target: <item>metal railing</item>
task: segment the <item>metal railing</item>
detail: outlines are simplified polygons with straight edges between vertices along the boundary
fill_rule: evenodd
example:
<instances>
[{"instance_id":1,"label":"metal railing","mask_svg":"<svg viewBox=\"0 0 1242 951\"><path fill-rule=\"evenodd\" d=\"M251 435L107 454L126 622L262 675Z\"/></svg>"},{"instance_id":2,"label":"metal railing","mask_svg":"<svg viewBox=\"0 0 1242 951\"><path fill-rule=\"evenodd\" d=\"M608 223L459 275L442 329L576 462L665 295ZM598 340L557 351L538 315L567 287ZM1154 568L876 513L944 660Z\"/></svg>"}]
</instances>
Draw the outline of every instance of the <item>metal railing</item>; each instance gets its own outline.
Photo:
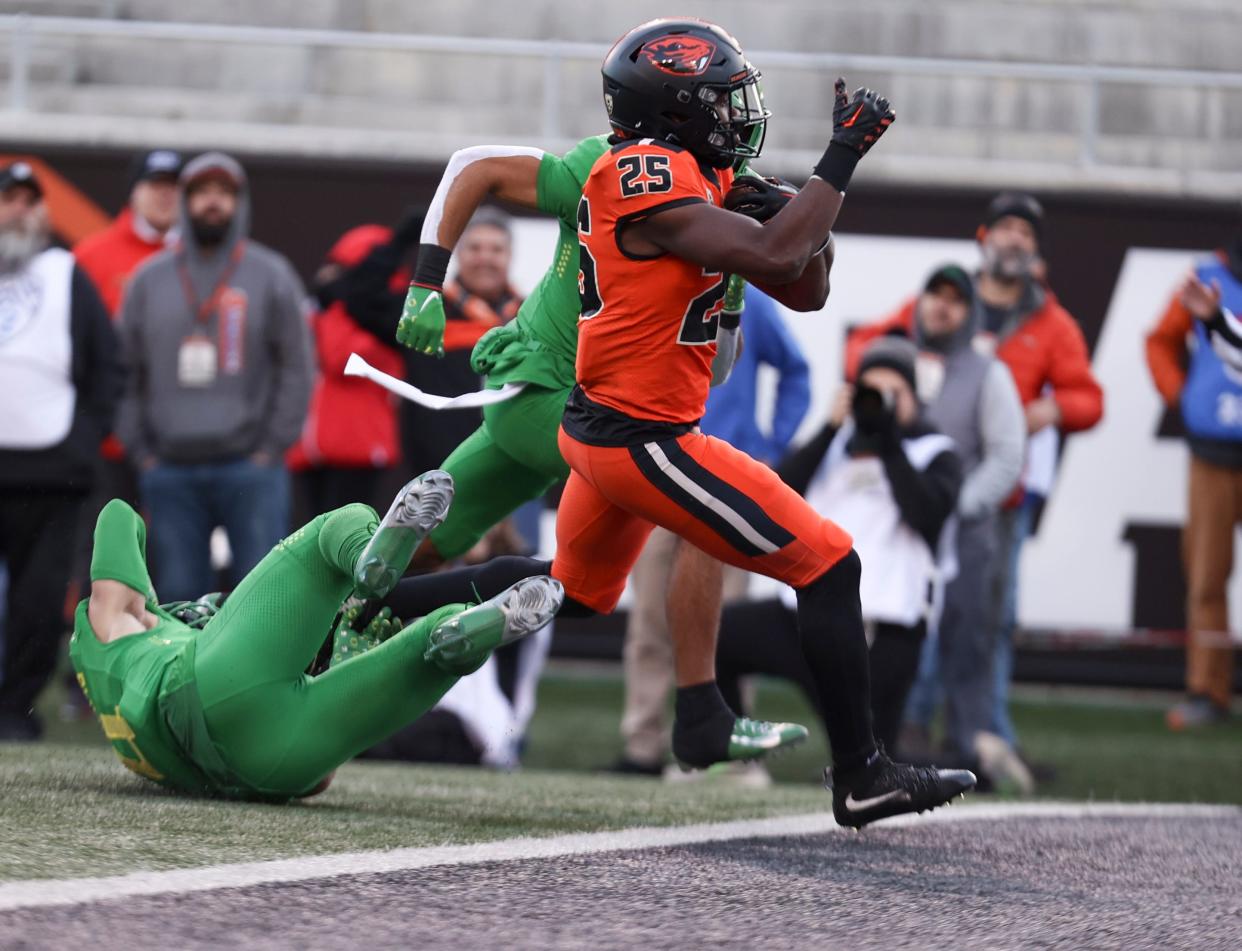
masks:
<instances>
[{"instance_id":1,"label":"metal railing","mask_svg":"<svg viewBox=\"0 0 1242 951\"><path fill-rule=\"evenodd\" d=\"M32 46L39 37L103 38L295 47L306 49L374 50L391 52L483 54L542 60L543 101L541 111L541 132L547 140L561 140L561 69L567 61L600 61L608 48L603 44L547 40L508 39L185 23L132 21L16 14L0 16L0 31L8 34L10 69L8 111L19 113L28 110ZM823 72L879 72L899 75L959 78L965 76L999 79L1077 83L1086 87L1087 96L1079 136L1078 162L1088 166L1096 163L1096 147L1100 132L1102 87L1115 83L1155 87L1242 89L1242 72L1127 67L781 51L752 51L749 57L766 70L793 69Z\"/></svg>"}]
</instances>

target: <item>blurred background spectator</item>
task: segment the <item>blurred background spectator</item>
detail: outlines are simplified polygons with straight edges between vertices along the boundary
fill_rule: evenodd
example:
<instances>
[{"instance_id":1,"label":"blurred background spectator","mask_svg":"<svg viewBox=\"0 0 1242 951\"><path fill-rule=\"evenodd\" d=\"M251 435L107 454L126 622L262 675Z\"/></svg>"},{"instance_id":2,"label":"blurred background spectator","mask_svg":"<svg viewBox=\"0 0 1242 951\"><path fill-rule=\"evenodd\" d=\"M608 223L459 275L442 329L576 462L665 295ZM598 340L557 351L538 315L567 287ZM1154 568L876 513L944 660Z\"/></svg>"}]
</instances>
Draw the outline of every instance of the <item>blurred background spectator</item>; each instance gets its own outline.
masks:
<instances>
[{"instance_id":1,"label":"blurred background spectator","mask_svg":"<svg viewBox=\"0 0 1242 951\"><path fill-rule=\"evenodd\" d=\"M1027 472L1048 473L1038 484L1026 485L1009 500L997 521L998 569L991 609L996 629L993 666L994 689L991 731L1016 748L1017 738L1008 711L1013 662L1012 638L1016 615L1019 554L1051 484L1056 431L1071 433L1090 429L1103 414L1103 392L1092 372L1086 344L1076 320L1061 306L1046 281L1045 265L1039 251L1044 229L1044 211L1037 199L1023 193L1005 191L990 201L977 233L983 264L973 281L980 321L975 343L982 350L994 354L1009 368L1023 404L1028 436ZM898 326L912 333L916 297L892 316L858 330L850 340L849 365L854 366L865 342Z\"/></svg>"},{"instance_id":2,"label":"blurred background spectator","mask_svg":"<svg viewBox=\"0 0 1242 951\"><path fill-rule=\"evenodd\" d=\"M990 613L997 558L996 522L1000 508L1016 486L1022 470L1026 427L1021 403L1008 368L993 356L978 352L974 345L980 315L974 305L974 288L969 273L954 264L935 270L915 305L915 341L920 350L918 383L931 422L953 440L963 466L964 481L958 501L955 546L956 574L947 585L943 612L936 636L924 645L919 688L911 695L899 750L912 746L914 754L928 754L931 721L942 697L945 709L945 747L951 760L979 768L992 784L1012 783L1027 793L1033 788L1029 772L1005 741L991 732L993 705L993 640L996 630ZM915 732L921 735L918 742L909 742Z\"/></svg>"},{"instance_id":3,"label":"blurred background spectator","mask_svg":"<svg viewBox=\"0 0 1242 951\"><path fill-rule=\"evenodd\" d=\"M75 258L94 283L114 321L118 318L124 289L130 277L143 262L175 241L178 212L177 179L184 162L180 153L170 149L157 149L141 153L132 164L128 202L107 228L79 242L73 249ZM111 433L103 445L98 483L84 520L93 529L94 518L105 503L112 498L120 498L136 505L138 501L136 476L117 437ZM86 532L84 548L89 551L90 532Z\"/></svg>"},{"instance_id":4,"label":"blurred background spectator","mask_svg":"<svg viewBox=\"0 0 1242 951\"><path fill-rule=\"evenodd\" d=\"M809 365L769 297L755 288L747 286L743 313L741 352L727 381L711 390L701 428L703 432L725 440L770 465L776 462L787 448L810 407ZM674 685L673 653L666 608L666 597L678 540L673 534L656 527L631 575L632 604L628 616L623 654L625 678L625 706L621 726L625 752L613 768L615 772L654 775L662 774L669 747L668 697ZM762 428L757 417L757 392L760 366L768 366L777 373L776 396L770 423ZM724 569L724 599L727 604L746 597L748 573L726 565ZM757 772L740 764L735 770Z\"/></svg>"},{"instance_id":5,"label":"blurred background spectator","mask_svg":"<svg viewBox=\"0 0 1242 951\"><path fill-rule=\"evenodd\" d=\"M1205 726L1228 719L1233 682L1233 655L1226 590L1233 563L1235 527L1242 521L1242 359L1237 348L1209 329L1209 320L1220 319L1222 306L1234 313L1242 312L1242 242L1242 238L1199 263L1178 289L1159 323L1147 337L1147 362L1157 388L1168 405L1180 411L1189 445L1188 513L1183 532L1183 555L1187 589L1187 625L1186 698L1167 712L1167 723L1174 731Z\"/></svg>"},{"instance_id":6,"label":"blurred background spectator","mask_svg":"<svg viewBox=\"0 0 1242 951\"><path fill-rule=\"evenodd\" d=\"M512 234L507 214L487 206L475 213L453 251L458 271L444 286L443 298L446 320L444 340L445 355L438 359L411 352L407 362L408 380L421 389L439 395L454 396L480 389L483 382L470 366L470 354L476 342L487 330L513 320L523 299L509 282L512 257ZM483 418L480 410L433 411L407 402L402 413L402 443L410 473L416 473L438 467L459 444L479 426Z\"/></svg>"},{"instance_id":7,"label":"blurred background spectator","mask_svg":"<svg viewBox=\"0 0 1242 951\"><path fill-rule=\"evenodd\" d=\"M95 463L101 442L111 430L121 379L114 334L106 310L92 282L67 251L48 247L51 230L42 187L28 164L17 162L0 171L0 407L0 557L7 562L9 574L3 664L0 673L0 740L35 740L43 727L32 708L36 697L52 675L65 622L64 609L79 511L95 477Z\"/></svg>"},{"instance_id":8,"label":"blurred background spectator","mask_svg":"<svg viewBox=\"0 0 1242 951\"><path fill-rule=\"evenodd\" d=\"M394 247L394 232L380 225L362 225L349 230L334 244L314 279L314 291L319 308L312 321L318 373L301 437L287 453L287 462L294 475L294 524L302 524L317 515L352 502L375 503L379 475L400 461L396 397L365 379L343 375L350 354L357 353L371 365L400 379L405 363L391 336L379 337L356 318L347 301L356 302L369 325L382 324L391 313L399 314L410 273L400 265L400 253L390 265L384 264Z\"/></svg>"},{"instance_id":9,"label":"blurred background spectator","mask_svg":"<svg viewBox=\"0 0 1242 951\"><path fill-rule=\"evenodd\" d=\"M182 171L181 238L178 247L151 260L132 278L122 305L121 330L129 378L118 425L119 436L140 469L140 493L151 523L150 550L157 588L164 600L189 600L215 588L209 547L212 530L223 525L230 541L232 582L246 574L288 529L288 474L282 457L301 432L311 389L312 365L302 286L289 263L279 254L248 238L250 207L245 172L232 157L213 151L190 161Z\"/></svg>"},{"instance_id":10,"label":"blurred background spectator","mask_svg":"<svg viewBox=\"0 0 1242 951\"><path fill-rule=\"evenodd\" d=\"M818 511L829 515L851 534L862 563L860 601L869 636L872 704L876 739L893 749L908 693L917 672L921 645L929 625L936 624L945 579L952 575L952 518L962 481L960 462L951 440L929 421L916 394L916 349L908 339L886 335L869 343L860 355L857 385L844 384L836 394L828 422L813 438L779 464L777 473ZM717 662L720 690L736 711L744 706L737 685L740 675L762 673L794 680L818 710L821 706L803 656L792 589L783 588L780 597L726 606L723 613Z\"/></svg>"},{"instance_id":11,"label":"blurred background spectator","mask_svg":"<svg viewBox=\"0 0 1242 951\"><path fill-rule=\"evenodd\" d=\"M110 314L115 318L119 311L126 283L140 264L175 241L178 216L178 196L177 181L185 160L179 152L169 149L155 149L136 155L131 169L127 203L107 228L79 242L72 250L78 262L94 282Z\"/></svg>"}]
</instances>

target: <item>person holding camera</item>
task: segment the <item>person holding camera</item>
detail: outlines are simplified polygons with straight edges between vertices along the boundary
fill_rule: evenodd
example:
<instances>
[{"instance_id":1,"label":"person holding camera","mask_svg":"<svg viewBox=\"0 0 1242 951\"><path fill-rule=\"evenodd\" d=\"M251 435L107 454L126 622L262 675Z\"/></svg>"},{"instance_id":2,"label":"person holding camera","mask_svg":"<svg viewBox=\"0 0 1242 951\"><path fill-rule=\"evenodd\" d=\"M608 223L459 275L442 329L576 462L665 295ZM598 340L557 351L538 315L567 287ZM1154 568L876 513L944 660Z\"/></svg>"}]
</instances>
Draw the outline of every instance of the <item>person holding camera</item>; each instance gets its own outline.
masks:
<instances>
[{"instance_id":1,"label":"person holding camera","mask_svg":"<svg viewBox=\"0 0 1242 951\"><path fill-rule=\"evenodd\" d=\"M875 339L863 353L856 385L844 384L836 395L828 422L814 438L784 459L777 467L779 476L819 512L828 514L852 535L862 563L860 598L871 646L872 708L875 736L889 749L894 747L906 698L916 675L923 638L936 617L945 582L952 573L952 519L962 481L962 467L953 441L929 423L917 396L915 345L904 337L888 336ZM734 604L723 611L717 659L718 680L728 702L739 710L738 677L758 673L787 677L800 685L818 710L819 700L800 648L792 597Z\"/></svg>"}]
</instances>

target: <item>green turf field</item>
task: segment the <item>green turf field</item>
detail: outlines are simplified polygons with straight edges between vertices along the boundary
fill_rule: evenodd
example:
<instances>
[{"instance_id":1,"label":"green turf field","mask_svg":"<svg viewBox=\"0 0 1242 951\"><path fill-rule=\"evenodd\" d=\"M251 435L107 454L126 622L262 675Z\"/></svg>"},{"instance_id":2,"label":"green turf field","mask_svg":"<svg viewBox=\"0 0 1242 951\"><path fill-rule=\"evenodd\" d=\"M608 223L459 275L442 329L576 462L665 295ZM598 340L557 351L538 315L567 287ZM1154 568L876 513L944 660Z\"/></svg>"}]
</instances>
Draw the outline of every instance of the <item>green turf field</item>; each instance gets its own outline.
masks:
<instances>
[{"instance_id":1,"label":"green turf field","mask_svg":"<svg viewBox=\"0 0 1242 951\"><path fill-rule=\"evenodd\" d=\"M823 734L816 726L809 744L771 763L777 786L767 791L740 790L712 781L678 785L600 775L597 771L619 755L620 678L616 668L555 667L541 684L539 709L531 728L524 772L516 773L366 763L345 767L328 793L311 802L278 806L197 801L169 794L126 772L113 757L94 722L64 723L55 718L60 699L51 691L43 706L49 722L49 742L36 745L0 745L0 795L6 821L0 827L0 879L97 875L365 849L465 843L518 836L722 820L812 811L829 804L817 781L825 759ZM1054 798L1242 803L1242 723L1187 737L1168 734L1163 725L1161 701L1115 694L1072 694L1027 689L1015 706L1016 721L1030 755L1058 767L1058 779L1039 788L1040 795ZM782 684L761 683L756 710L766 716L815 724L798 694Z\"/></svg>"}]
</instances>

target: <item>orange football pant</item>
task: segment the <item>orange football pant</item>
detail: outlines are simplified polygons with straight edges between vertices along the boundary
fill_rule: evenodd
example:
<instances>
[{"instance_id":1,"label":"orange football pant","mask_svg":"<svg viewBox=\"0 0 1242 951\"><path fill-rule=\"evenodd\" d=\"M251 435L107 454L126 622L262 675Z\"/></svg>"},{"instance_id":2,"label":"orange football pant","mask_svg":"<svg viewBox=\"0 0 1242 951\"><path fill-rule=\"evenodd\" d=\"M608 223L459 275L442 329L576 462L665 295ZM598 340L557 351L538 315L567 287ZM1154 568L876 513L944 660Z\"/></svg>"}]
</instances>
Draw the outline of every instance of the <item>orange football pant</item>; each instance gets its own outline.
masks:
<instances>
[{"instance_id":1,"label":"orange football pant","mask_svg":"<svg viewBox=\"0 0 1242 951\"><path fill-rule=\"evenodd\" d=\"M841 527L819 515L771 469L726 442L698 433L625 447L597 447L580 442L561 430L557 444L572 471L557 514L557 551L551 574L563 583L569 596L602 614L612 612L653 527L658 525L684 538L722 562L776 578L798 589L812 583L852 550L852 538Z\"/></svg>"}]
</instances>

